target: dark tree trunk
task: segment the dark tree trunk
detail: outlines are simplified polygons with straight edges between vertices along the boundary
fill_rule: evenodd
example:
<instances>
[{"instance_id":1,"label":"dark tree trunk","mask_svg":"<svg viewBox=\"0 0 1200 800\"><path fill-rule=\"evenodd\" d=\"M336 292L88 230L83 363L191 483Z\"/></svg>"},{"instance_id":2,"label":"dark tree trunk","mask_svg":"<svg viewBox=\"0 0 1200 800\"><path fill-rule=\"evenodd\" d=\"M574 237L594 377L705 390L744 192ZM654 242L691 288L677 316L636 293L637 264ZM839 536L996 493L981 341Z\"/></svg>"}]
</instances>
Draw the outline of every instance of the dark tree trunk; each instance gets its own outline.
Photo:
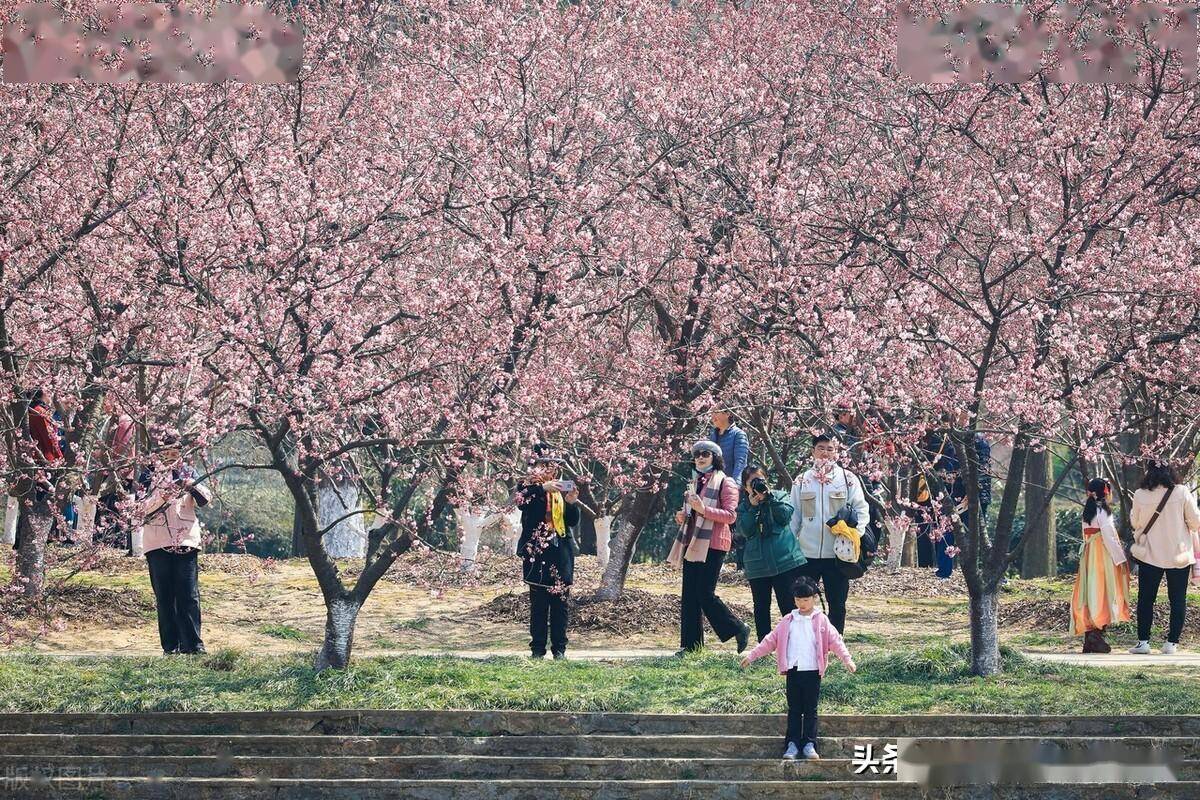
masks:
<instances>
[{"instance_id":1,"label":"dark tree trunk","mask_svg":"<svg viewBox=\"0 0 1200 800\"><path fill-rule=\"evenodd\" d=\"M343 669L348 666L351 654L353 636L358 614L361 608L361 602L348 593L327 601L327 616L324 641L315 659L314 668L319 671L327 669Z\"/></svg>"},{"instance_id":2,"label":"dark tree trunk","mask_svg":"<svg viewBox=\"0 0 1200 800\"><path fill-rule=\"evenodd\" d=\"M292 542L292 557L297 558L307 557L307 550L304 538L304 527L301 515L298 510L294 510L293 519Z\"/></svg>"},{"instance_id":3,"label":"dark tree trunk","mask_svg":"<svg viewBox=\"0 0 1200 800\"><path fill-rule=\"evenodd\" d=\"M27 506L24 500L18 505L17 536L19 547L17 552L16 567L24 597L31 600L41 599L45 591L46 565L46 549L54 517L53 509L48 501L35 502Z\"/></svg>"},{"instance_id":4,"label":"dark tree trunk","mask_svg":"<svg viewBox=\"0 0 1200 800\"><path fill-rule=\"evenodd\" d=\"M1001 669L998 630L998 592L994 590L990 591L978 591L969 586L969 598L972 662L972 674L979 676L992 676L1000 673Z\"/></svg>"},{"instance_id":5,"label":"dark tree trunk","mask_svg":"<svg viewBox=\"0 0 1200 800\"><path fill-rule=\"evenodd\" d=\"M1026 466L1025 495L1026 525L1023 536L1027 538L1024 548L1021 573L1023 578L1049 577L1057 574L1056 529L1052 506L1053 458L1050 449L1030 450L1027 456Z\"/></svg>"},{"instance_id":6,"label":"dark tree trunk","mask_svg":"<svg viewBox=\"0 0 1200 800\"><path fill-rule=\"evenodd\" d=\"M601 584L596 594L597 598L604 600L616 600L622 595L627 574L637 540L645 527L658 510L665 488L655 492L638 492L634 497L621 525L617 526L617 532L611 539L609 560L601 580Z\"/></svg>"}]
</instances>

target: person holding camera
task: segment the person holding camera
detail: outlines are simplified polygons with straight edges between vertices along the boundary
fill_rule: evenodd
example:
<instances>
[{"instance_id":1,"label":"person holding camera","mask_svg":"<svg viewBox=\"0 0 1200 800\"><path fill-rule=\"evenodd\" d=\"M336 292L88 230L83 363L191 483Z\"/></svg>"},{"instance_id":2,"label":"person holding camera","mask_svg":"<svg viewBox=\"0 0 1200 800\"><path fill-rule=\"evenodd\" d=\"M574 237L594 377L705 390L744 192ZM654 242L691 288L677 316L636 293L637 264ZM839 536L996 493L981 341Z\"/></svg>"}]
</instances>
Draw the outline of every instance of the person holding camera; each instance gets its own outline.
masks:
<instances>
[{"instance_id":1,"label":"person holding camera","mask_svg":"<svg viewBox=\"0 0 1200 800\"><path fill-rule=\"evenodd\" d=\"M561 460L541 448L535 448L532 470L527 480L518 490L516 506L521 512L521 533L516 551L522 556L523 578L530 590L530 636L531 658L545 658L548 628L553 659L566 659L569 591L573 581L575 546L570 530L579 523L578 491L573 482L560 480Z\"/></svg>"},{"instance_id":2,"label":"person holding camera","mask_svg":"<svg viewBox=\"0 0 1200 800\"><path fill-rule=\"evenodd\" d=\"M685 495L685 507L674 516L680 528L667 560L671 564L682 569L681 607L681 647L676 656L703 647L703 620L706 616L721 642L735 637L740 654L748 644L750 628L735 617L715 592L722 565L732 543L731 526L735 521L739 490L736 482L725 475L723 453L715 442L704 440L694 443L691 451L694 467L693 483Z\"/></svg>"},{"instance_id":3,"label":"person holding camera","mask_svg":"<svg viewBox=\"0 0 1200 800\"><path fill-rule=\"evenodd\" d=\"M870 513L861 478L838 464L839 446L837 439L824 433L815 437L813 443L813 466L802 474L793 484L791 496L794 508L790 526L806 559L806 563L800 568L802 574L822 583L828 603L828 617L839 633L844 633L846 606L849 590L849 579L842 569L834 548L836 537L827 523L848 506L857 518L856 528L860 537L866 534Z\"/></svg>"},{"instance_id":4,"label":"person holding camera","mask_svg":"<svg viewBox=\"0 0 1200 800\"><path fill-rule=\"evenodd\" d=\"M745 539L744 572L749 582L753 599L754 615L757 639L762 641L771 630L771 596L774 591L781 617L795 609L792 586L806 560L789 528L794 509L788 491L770 488L763 467L752 464L744 469L741 476L743 490L737 509L737 528Z\"/></svg>"},{"instance_id":5,"label":"person holding camera","mask_svg":"<svg viewBox=\"0 0 1200 800\"><path fill-rule=\"evenodd\" d=\"M141 483L150 492L142 504L144 549L155 599L160 640L165 655L180 654L202 654L206 652L201 636L201 615L198 579L198 557L202 543L200 522L197 517L197 507L208 505L213 493L199 481L196 471L183 461L177 437L169 436L164 439L158 472L144 474Z\"/></svg>"}]
</instances>

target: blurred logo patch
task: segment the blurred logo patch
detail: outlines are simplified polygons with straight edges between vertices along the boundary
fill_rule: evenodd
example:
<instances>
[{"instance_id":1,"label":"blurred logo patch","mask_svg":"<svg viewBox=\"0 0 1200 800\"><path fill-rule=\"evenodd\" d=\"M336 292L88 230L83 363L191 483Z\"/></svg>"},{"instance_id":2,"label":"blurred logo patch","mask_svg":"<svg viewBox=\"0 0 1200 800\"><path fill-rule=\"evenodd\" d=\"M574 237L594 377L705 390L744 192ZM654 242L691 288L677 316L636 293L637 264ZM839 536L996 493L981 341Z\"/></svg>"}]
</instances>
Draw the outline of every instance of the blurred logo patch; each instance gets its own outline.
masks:
<instances>
[{"instance_id":1,"label":"blurred logo patch","mask_svg":"<svg viewBox=\"0 0 1200 800\"><path fill-rule=\"evenodd\" d=\"M84 19L68 19L50 3L27 3L19 6L2 31L3 61L2 82L11 84L84 82L99 83L151 82L156 83L219 83L227 81L258 84L291 83L297 81L303 55L303 35L296 25L266 10L265 6L222 3L206 14L158 3L114 3L97 6L96 12Z\"/></svg>"}]
</instances>

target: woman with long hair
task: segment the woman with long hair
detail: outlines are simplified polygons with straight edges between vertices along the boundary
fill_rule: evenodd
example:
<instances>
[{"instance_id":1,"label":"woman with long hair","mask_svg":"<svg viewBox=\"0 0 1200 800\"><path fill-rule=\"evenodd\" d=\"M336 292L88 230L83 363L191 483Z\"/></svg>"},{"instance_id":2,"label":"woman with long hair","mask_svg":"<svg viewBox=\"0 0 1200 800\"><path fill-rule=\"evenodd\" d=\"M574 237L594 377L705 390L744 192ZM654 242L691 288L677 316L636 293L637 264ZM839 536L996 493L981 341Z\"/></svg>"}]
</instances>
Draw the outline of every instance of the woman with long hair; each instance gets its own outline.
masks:
<instances>
[{"instance_id":1,"label":"woman with long hair","mask_svg":"<svg viewBox=\"0 0 1200 800\"><path fill-rule=\"evenodd\" d=\"M1112 491L1109 482L1101 478L1093 478L1087 485L1087 499L1083 512L1083 539L1071 608L1070 633L1074 636L1083 635L1083 653L1109 653L1112 647L1104 640L1103 632L1110 623L1130 621L1129 594L1129 572L1124 551L1115 526L1109 500Z\"/></svg>"},{"instance_id":2,"label":"woman with long hair","mask_svg":"<svg viewBox=\"0 0 1200 800\"><path fill-rule=\"evenodd\" d=\"M1181 483L1175 470L1166 462L1152 461L1146 465L1141 487L1134 493L1131 521L1134 532L1134 541L1130 553L1139 564L1137 615L1138 643L1130 652L1137 654L1149 654L1153 611L1161 581L1166 578L1170 610L1168 632L1161 652L1172 655L1176 651L1185 622L1187 585L1195 560L1194 538L1200 527L1200 514L1195 497L1188 487Z\"/></svg>"}]
</instances>

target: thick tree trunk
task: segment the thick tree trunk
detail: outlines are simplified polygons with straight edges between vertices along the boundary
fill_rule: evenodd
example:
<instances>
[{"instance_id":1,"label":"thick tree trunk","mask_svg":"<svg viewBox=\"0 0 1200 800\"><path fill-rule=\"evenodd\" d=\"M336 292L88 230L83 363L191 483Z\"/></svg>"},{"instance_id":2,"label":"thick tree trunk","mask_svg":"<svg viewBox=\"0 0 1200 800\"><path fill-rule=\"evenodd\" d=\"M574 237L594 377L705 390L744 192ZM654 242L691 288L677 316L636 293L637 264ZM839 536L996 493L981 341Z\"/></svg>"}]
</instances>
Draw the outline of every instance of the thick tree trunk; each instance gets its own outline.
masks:
<instances>
[{"instance_id":1,"label":"thick tree trunk","mask_svg":"<svg viewBox=\"0 0 1200 800\"><path fill-rule=\"evenodd\" d=\"M46 549L54 515L50 502L42 501L27 505L23 502L19 504L17 523L17 538L19 542L16 564L17 573L22 584L24 596L28 599L41 599L45 590L46 562Z\"/></svg>"},{"instance_id":2,"label":"thick tree trunk","mask_svg":"<svg viewBox=\"0 0 1200 800\"><path fill-rule=\"evenodd\" d=\"M297 558L303 558L308 556L304 536L304 527L301 512L295 507L293 515L292 548L292 557Z\"/></svg>"},{"instance_id":3,"label":"thick tree trunk","mask_svg":"<svg viewBox=\"0 0 1200 800\"><path fill-rule=\"evenodd\" d=\"M343 669L347 667L351 656L353 636L358 614L361 608L361 603L351 595L347 594L327 601L327 617L324 642L315 659L314 668L319 671L327 669Z\"/></svg>"},{"instance_id":4,"label":"thick tree trunk","mask_svg":"<svg viewBox=\"0 0 1200 800\"><path fill-rule=\"evenodd\" d=\"M1057 574L1056 529L1053 511L1051 504L1053 496L1049 488L1053 485L1052 454L1047 448L1041 451L1031 450L1027 455L1025 488L1025 511L1026 525L1023 536L1027 538L1023 554L1021 575L1025 578L1048 577Z\"/></svg>"},{"instance_id":5,"label":"thick tree trunk","mask_svg":"<svg viewBox=\"0 0 1200 800\"><path fill-rule=\"evenodd\" d=\"M321 530L333 525L322 537L325 549L331 558L365 558L367 545L367 535L360 503L358 487L354 483L328 484L323 482L318 485L318 523Z\"/></svg>"},{"instance_id":6,"label":"thick tree trunk","mask_svg":"<svg viewBox=\"0 0 1200 800\"><path fill-rule=\"evenodd\" d=\"M596 595L601 600L616 600L622 595L629 565L632 559L637 539L657 509L664 489L657 492L637 492L630 506L629 513L618 527L617 535L611 538L609 560L602 577L601 585Z\"/></svg>"},{"instance_id":7,"label":"thick tree trunk","mask_svg":"<svg viewBox=\"0 0 1200 800\"><path fill-rule=\"evenodd\" d=\"M1001 670L998 629L998 591L978 591L969 586L969 609L972 651L972 674L979 676L988 676L999 674Z\"/></svg>"}]
</instances>

